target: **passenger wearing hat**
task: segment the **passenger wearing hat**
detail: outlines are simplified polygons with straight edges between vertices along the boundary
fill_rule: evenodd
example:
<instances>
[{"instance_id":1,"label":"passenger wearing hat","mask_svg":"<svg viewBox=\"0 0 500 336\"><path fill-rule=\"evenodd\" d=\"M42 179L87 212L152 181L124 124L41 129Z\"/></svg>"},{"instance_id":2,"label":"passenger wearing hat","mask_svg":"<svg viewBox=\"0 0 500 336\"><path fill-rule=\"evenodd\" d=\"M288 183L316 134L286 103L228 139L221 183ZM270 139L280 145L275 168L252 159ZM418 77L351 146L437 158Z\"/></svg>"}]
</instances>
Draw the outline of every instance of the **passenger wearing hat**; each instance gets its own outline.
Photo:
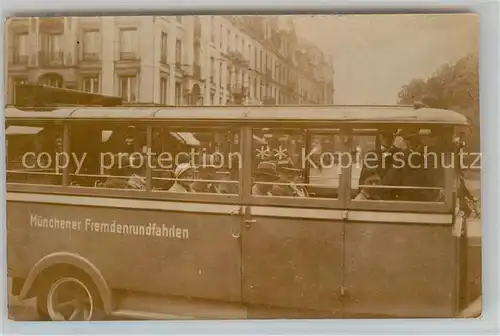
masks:
<instances>
[{"instance_id":1,"label":"passenger wearing hat","mask_svg":"<svg viewBox=\"0 0 500 336\"><path fill-rule=\"evenodd\" d=\"M118 154L113 157L113 166L108 173L111 176L103 183L106 188L135 189L146 189L145 166L139 161L137 156L132 156L126 153L126 155Z\"/></svg>"},{"instance_id":2,"label":"passenger wearing hat","mask_svg":"<svg viewBox=\"0 0 500 336\"><path fill-rule=\"evenodd\" d=\"M365 166L362 170L360 176L359 180L360 190L354 200L379 200L380 198L378 192L375 188L365 187L363 186L376 186L381 184L381 178L379 170L371 168Z\"/></svg>"},{"instance_id":3,"label":"passenger wearing hat","mask_svg":"<svg viewBox=\"0 0 500 336\"><path fill-rule=\"evenodd\" d=\"M262 196L272 196L271 189L272 191L273 186L272 182L279 180L279 177L277 173L276 166L274 163L268 161L264 161L259 163L256 169L254 174L254 178L256 182L252 188L252 194Z\"/></svg>"},{"instance_id":4,"label":"passenger wearing hat","mask_svg":"<svg viewBox=\"0 0 500 336\"><path fill-rule=\"evenodd\" d=\"M183 193L190 192L196 192L191 186L193 182L195 174L195 167L188 163L180 163L176 168L174 174L176 181L168 191L171 192Z\"/></svg>"},{"instance_id":5,"label":"passenger wearing hat","mask_svg":"<svg viewBox=\"0 0 500 336\"><path fill-rule=\"evenodd\" d=\"M271 193L276 196L293 197L308 197L308 193L306 189L299 184L302 183L302 175L303 171L294 167L291 159L280 161L278 163L278 172L280 179L280 184L276 185L272 188Z\"/></svg>"},{"instance_id":6,"label":"passenger wearing hat","mask_svg":"<svg viewBox=\"0 0 500 336\"><path fill-rule=\"evenodd\" d=\"M214 165L208 165L206 166L199 166L199 175L200 180L195 181L192 185L193 190L197 192L210 193L222 193L219 188L217 183L212 181L216 180L215 175L217 171L217 167Z\"/></svg>"}]
</instances>

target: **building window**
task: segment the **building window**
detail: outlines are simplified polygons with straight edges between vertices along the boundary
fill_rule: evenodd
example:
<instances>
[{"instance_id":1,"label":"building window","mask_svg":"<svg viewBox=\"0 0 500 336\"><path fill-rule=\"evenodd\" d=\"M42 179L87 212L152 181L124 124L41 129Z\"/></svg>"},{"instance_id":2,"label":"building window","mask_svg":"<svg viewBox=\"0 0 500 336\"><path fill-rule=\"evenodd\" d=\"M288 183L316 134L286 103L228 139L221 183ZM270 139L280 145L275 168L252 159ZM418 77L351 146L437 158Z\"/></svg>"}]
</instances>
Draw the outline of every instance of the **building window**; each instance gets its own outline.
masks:
<instances>
[{"instance_id":1,"label":"building window","mask_svg":"<svg viewBox=\"0 0 500 336\"><path fill-rule=\"evenodd\" d=\"M168 89L168 78L162 76L160 79L160 104L163 105L167 105Z\"/></svg>"},{"instance_id":2,"label":"building window","mask_svg":"<svg viewBox=\"0 0 500 336\"><path fill-rule=\"evenodd\" d=\"M258 88L258 84L260 80L258 77L256 77L254 83L254 94L255 98L259 99L260 94L260 90Z\"/></svg>"},{"instance_id":3,"label":"building window","mask_svg":"<svg viewBox=\"0 0 500 336\"><path fill-rule=\"evenodd\" d=\"M89 31L84 31L83 36L83 60L95 60L99 59L99 56L101 49L100 32L97 30L87 30Z\"/></svg>"},{"instance_id":4,"label":"building window","mask_svg":"<svg viewBox=\"0 0 500 336\"><path fill-rule=\"evenodd\" d=\"M224 63L221 61L219 64L219 85L222 86L223 84L224 67Z\"/></svg>"},{"instance_id":5,"label":"building window","mask_svg":"<svg viewBox=\"0 0 500 336\"><path fill-rule=\"evenodd\" d=\"M214 57L211 57L210 60L210 74L211 72L210 78L210 80L213 84L215 81L215 61Z\"/></svg>"},{"instance_id":6,"label":"building window","mask_svg":"<svg viewBox=\"0 0 500 336\"><path fill-rule=\"evenodd\" d=\"M168 35L166 32L162 32L161 35L161 62L165 64L167 63L167 54L168 48L167 50L168 42Z\"/></svg>"},{"instance_id":7,"label":"building window","mask_svg":"<svg viewBox=\"0 0 500 336\"><path fill-rule=\"evenodd\" d=\"M135 76L121 76L119 79L119 94L125 102L137 102L138 92L137 77Z\"/></svg>"},{"instance_id":8,"label":"building window","mask_svg":"<svg viewBox=\"0 0 500 336\"><path fill-rule=\"evenodd\" d=\"M17 99L16 94L16 90L18 85L25 84L27 83L27 78L23 77L12 77L11 80L11 84L9 92L10 92L9 97L9 103L11 104L15 104Z\"/></svg>"},{"instance_id":9,"label":"building window","mask_svg":"<svg viewBox=\"0 0 500 336\"><path fill-rule=\"evenodd\" d=\"M175 87L175 104L176 106L180 106L182 103L182 85L180 82L176 82Z\"/></svg>"},{"instance_id":10,"label":"building window","mask_svg":"<svg viewBox=\"0 0 500 336\"><path fill-rule=\"evenodd\" d=\"M220 29L220 48L223 49L224 35L224 28L221 24Z\"/></svg>"},{"instance_id":11,"label":"building window","mask_svg":"<svg viewBox=\"0 0 500 336\"><path fill-rule=\"evenodd\" d=\"M46 74L39 79L39 84L44 85L61 88L63 87L63 80L61 76L56 74Z\"/></svg>"},{"instance_id":12,"label":"building window","mask_svg":"<svg viewBox=\"0 0 500 336\"><path fill-rule=\"evenodd\" d=\"M230 46L231 42L230 44L231 35L230 30L227 30L226 45L226 49L229 53L230 49Z\"/></svg>"},{"instance_id":13,"label":"building window","mask_svg":"<svg viewBox=\"0 0 500 336\"><path fill-rule=\"evenodd\" d=\"M63 56L61 50L61 43L62 35L58 34L49 34L47 35L41 35L41 43L43 56L42 63L49 61L49 62L56 61L63 62Z\"/></svg>"},{"instance_id":14,"label":"building window","mask_svg":"<svg viewBox=\"0 0 500 336\"><path fill-rule=\"evenodd\" d=\"M182 16L176 16L176 20L178 23L182 23Z\"/></svg>"},{"instance_id":15,"label":"building window","mask_svg":"<svg viewBox=\"0 0 500 336\"><path fill-rule=\"evenodd\" d=\"M177 39L176 42L175 59L176 57L175 61L178 67L180 67L182 63L182 41L179 39Z\"/></svg>"},{"instance_id":16,"label":"building window","mask_svg":"<svg viewBox=\"0 0 500 336\"><path fill-rule=\"evenodd\" d=\"M82 81L82 85L83 91L84 91L92 93L100 93L100 84L99 77L100 76L97 75L93 76L89 76L83 77Z\"/></svg>"},{"instance_id":17,"label":"building window","mask_svg":"<svg viewBox=\"0 0 500 336\"><path fill-rule=\"evenodd\" d=\"M14 52L13 63L16 64L24 64L28 63L28 36L27 32L22 34L16 34L14 37Z\"/></svg>"},{"instance_id":18,"label":"building window","mask_svg":"<svg viewBox=\"0 0 500 336\"><path fill-rule=\"evenodd\" d=\"M138 51L138 46L137 29L120 29L120 59L136 59Z\"/></svg>"},{"instance_id":19,"label":"building window","mask_svg":"<svg viewBox=\"0 0 500 336\"><path fill-rule=\"evenodd\" d=\"M211 38L211 42L215 44L215 30L214 17L212 16L210 16L210 26Z\"/></svg>"},{"instance_id":20,"label":"building window","mask_svg":"<svg viewBox=\"0 0 500 336\"><path fill-rule=\"evenodd\" d=\"M251 44L248 44L248 52L249 64L250 68L254 68L254 64L253 53Z\"/></svg>"}]
</instances>

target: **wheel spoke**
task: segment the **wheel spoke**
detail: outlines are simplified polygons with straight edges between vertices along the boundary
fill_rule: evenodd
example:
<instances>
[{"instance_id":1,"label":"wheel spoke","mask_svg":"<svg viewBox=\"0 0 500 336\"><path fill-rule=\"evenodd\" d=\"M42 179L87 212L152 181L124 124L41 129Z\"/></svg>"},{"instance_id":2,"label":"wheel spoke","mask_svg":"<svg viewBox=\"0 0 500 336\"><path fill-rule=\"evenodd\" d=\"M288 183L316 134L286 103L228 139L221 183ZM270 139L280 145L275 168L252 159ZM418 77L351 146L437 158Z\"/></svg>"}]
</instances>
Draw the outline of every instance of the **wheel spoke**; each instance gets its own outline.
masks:
<instances>
[{"instance_id":1,"label":"wheel spoke","mask_svg":"<svg viewBox=\"0 0 500 336\"><path fill-rule=\"evenodd\" d=\"M75 303L75 299L73 299L63 302L57 303L55 309L59 311L61 309L63 309L71 305L74 305Z\"/></svg>"},{"instance_id":2,"label":"wheel spoke","mask_svg":"<svg viewBox=\"0 0 500 336\"><path fill-rule=\"evenodd\" d=\"M87 288L84 283L74 278L63 278L54 283L48 294L48 305L50 318L55 321L64 321L87 320L91 317L93 302L90 291Z\"/></svg>"}]
</instances>

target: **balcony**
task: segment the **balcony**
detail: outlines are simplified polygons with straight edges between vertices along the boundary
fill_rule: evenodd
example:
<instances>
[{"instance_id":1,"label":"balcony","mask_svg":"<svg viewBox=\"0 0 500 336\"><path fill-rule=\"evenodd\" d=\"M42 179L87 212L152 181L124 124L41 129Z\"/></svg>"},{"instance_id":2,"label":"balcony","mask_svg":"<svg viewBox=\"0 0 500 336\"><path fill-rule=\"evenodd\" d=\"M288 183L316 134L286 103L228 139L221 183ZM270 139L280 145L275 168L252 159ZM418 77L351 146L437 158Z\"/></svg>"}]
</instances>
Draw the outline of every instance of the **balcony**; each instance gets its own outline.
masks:
<instances>
[{"instance_id":1,"label":"balcony","mask_svg":"<svg viewBox=\"0 0 500 336\"><path fill-rule=\"evenodd\" d=\"M232 64L236 66L237 67L248 67L248 62L245 57L242 53L238 51L233 50L228 52L228 57Z\"/></svg>"},{"instance_id":2,"label":"balcony","mask_svg":"<svg viewBox=\"0 0 500 336\"><path fill-rule=\"evenodd\" d=\"M27 65L29 60L29 56L27 55L20 55L14 54L12 58L10 63L13 65Z\"/></svg>"},{"instance_id":3,"label":"balcony","mask_svg":"<svg viewBox=\"0 0 500 336\"><path fill-rule=\"evenodd\" d=\"M60 67L65 66L64 52L60 51L52 52L45 51L41 51L38 55L39 59L39 65L42 67Z\"/></svg>"},{"instance_id":4,"label":"balcony","mask_svg":"<svg viewBox=\"0 0 500 336\"><path fill-rule=\"evenodd\" d=\"M120 60L123 61L137 61L139 58L136 52L120 52Z\"/></svg>"},{"instance_id":5,"label":"balcony","mask_svg":"<svg viewBox=\"0 0 500 336\"><path fill-rule=\"evenodd\" d=\"M248 92L248 88L242 85L237 84L232 86L232 88L231 92L234 104L238 105L243 104L244 101L247 96Z\"/></svg>"},{"instance_id":6,"label":"balcony","mask_svg":"<svg viewBox=\"0 0 500 336\"><path fill-rule=\"evenodd\" d=\"M264 96L262 99L264 105L277 105L276 99L274 97L270 96Z\"/></svg>"},{"instance_id":7,"label":"balcony","mask_svg":"<svg viewBox=\"0 0 500 336\"><path fill-rule=\"evenodd\" d=\"M234 84L236 85L232 85L232 91L231 89L232 94L236 95L240 95L245 96L248 94L248 87L238 84Z\"/></svg>"},{"instance_id":8,"label":"balcony","mask_svg":"<svg viewBox=\"0 0 500 336\"><path fill-rule=\"evenodd\" d=\"M82 55L82 61L85 62L99 62L100 60L100 55L97 53L85 53L85 51Z\"/></svg>"}]
</instances>

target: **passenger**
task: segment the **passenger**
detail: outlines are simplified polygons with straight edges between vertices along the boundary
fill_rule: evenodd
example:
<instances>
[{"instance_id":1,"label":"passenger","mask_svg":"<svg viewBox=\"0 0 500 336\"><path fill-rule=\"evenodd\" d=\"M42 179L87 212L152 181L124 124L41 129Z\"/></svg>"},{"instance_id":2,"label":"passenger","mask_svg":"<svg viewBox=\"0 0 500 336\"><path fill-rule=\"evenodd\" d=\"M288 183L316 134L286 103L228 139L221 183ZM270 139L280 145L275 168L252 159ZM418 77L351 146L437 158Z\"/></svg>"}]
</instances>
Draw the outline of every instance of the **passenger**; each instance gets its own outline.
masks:
<instances>
[{"instance_id":1,"label":"passenger","mask_svg":"<svg viewBox=\"0 0 500 336\"><path fill-rule=\"evenodd\" d=\"M105 188L126 189L146 189L145 168L141 166L138 168L134 168L139 166L138 162L133 162L134 158L127 155L115 155L113 158L113 166L108 173L110 175L103 184Z\"/></svg>"},{"instance_id":2,"label":"passenger","mask_svg":"<svg viewBox=\"0 0 500 336\"><path fill-rule=\"evenodd\" d=\"M201 169L200 180L196 180L192 185L193 190L197 192L210 193L222 193L218 187L218 183L215 182L216 167L212 166L206 166Z\"/></svg>"},{"instance_id":3,"label":"passenger","mask_svg":"<svg viewBox=\"0 0 500 336\"><path fill-rule=\"evenodd\" d=\"M279 183L281 184L273 186L271 192L273 196L298 197L309 197L307 190L301 185L302 181L302 170L295 168L290 158L289 160L278 162L278 173L280 178Z\"/></svg>"},{"instance_id":4,"label":"passenger","mask_svg":"<svg viewBox=\"0 0 500 336\"><path fill-rule=\"evenodd\" d=\"M195 167L188 163L180 163L176 168L174 174L176 181L168 191L171 192L183 193L190 192L196 192L191 186L193 182L195 175Z\"/></svg>"},{"instance_id":5,"label":"passenger","mask_svg":"<svg viewBox=\"0 0 500 336\"><path fill-rule=\"evenodd\" d=\"M378 169L364 167L361 172L359 180L360 190L354 200L380 200L379 194L379 190L375 188L365 187L363 186L376 186L380 185L382 180Z\"/></svg>"},{"instance_id":6,"label":"passenger","mask_svg":"<svg viewBox=\"0 0 500 336\"><path fill-rule=\"evenodd\" d=\"M271 189L272 191L273 186L272 182L279 180L279 177L277 173L276 166L273 162L265 161L259 163L254 174L254 177L256 182L252 188L252 194L262 196L272 196Z\"/></svg>"}]
</instances>

